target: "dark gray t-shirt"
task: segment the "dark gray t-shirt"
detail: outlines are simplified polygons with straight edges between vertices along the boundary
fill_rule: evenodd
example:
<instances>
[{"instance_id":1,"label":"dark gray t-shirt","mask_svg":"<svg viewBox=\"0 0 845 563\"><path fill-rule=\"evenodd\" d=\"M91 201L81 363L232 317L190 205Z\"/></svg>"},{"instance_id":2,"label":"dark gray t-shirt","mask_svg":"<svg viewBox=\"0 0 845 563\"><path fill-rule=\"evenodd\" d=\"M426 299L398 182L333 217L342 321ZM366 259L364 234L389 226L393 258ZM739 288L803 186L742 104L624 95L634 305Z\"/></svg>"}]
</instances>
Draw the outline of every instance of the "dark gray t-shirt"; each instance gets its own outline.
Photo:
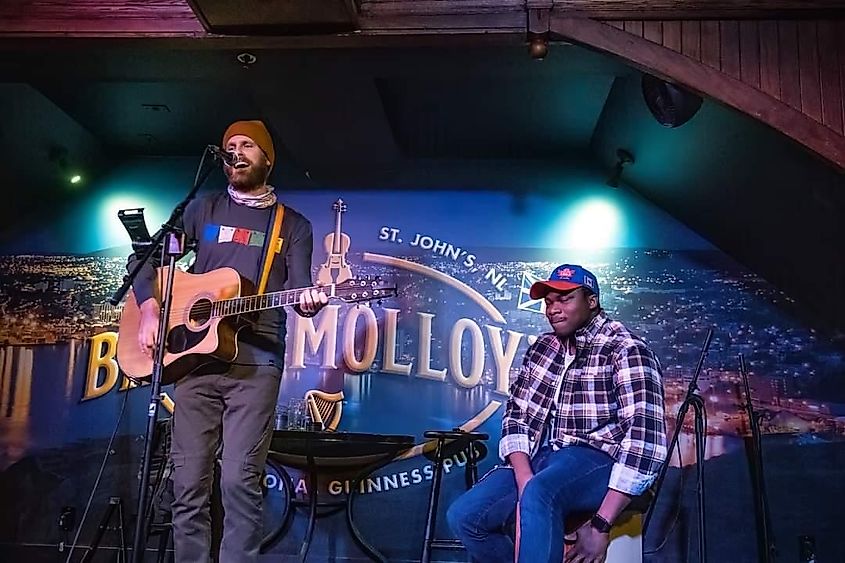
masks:
<instances>
[{"instance_id":1,"label":"dark gray t-shirt","mask_svg":"<svg viewBox=\"0 0 845 563\"><path fill-rule=\"evenodd\" d=\"M183 217L183 226L187 239L195 244L196 257L190 271L199 274L224 267L233 268L254 287L258 286L261 270L265 239L270 231L272 208L259 209L236 204L225 191L199 197L188 204ZM286 206L280 235L282 239L281 251L275 256L265 292L269 292L312 285L310 268L313 244L312 228L310 222L294 209ZM286 314L283 307L260 312L254 325L239 332L239 340L282 354L286 331ZM139 305L154 294L155 274L152 266L145 266L133 286ZM135 256L129 258L128 269L132 268Z\"/></svg>"}]
</instances>

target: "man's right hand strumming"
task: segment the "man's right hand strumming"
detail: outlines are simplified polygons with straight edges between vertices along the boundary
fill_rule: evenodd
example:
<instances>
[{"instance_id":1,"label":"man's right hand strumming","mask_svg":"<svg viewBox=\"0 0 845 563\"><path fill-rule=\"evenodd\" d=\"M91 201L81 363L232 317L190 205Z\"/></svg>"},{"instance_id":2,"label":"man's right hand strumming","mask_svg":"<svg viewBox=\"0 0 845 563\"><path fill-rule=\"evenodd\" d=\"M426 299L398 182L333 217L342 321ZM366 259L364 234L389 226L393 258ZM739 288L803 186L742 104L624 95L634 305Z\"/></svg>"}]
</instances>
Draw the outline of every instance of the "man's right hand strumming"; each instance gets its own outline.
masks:
<instances>
[{"instance_id":1,"label":"man's right hand strumming","mask_svg":"<svg viewBox=\"0 0 845 563\"><path fill-rule=\"evenodd\" d=\"M160 313L160 306L155 298L149 298L140 305L140 321L138 333L138 343L143 353L152 358L154 348L157 338Z\"/></svg>"}]
</instances>

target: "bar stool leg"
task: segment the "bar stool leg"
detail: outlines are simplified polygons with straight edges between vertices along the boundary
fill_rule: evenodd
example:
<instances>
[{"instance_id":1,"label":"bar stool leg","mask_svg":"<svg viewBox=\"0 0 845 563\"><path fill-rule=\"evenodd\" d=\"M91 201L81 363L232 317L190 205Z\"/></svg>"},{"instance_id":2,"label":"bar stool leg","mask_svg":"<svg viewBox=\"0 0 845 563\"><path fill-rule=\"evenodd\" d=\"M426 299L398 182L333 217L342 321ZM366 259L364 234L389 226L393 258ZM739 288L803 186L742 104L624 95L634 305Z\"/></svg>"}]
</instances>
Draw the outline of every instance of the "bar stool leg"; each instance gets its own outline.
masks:
<instances>
[{"instance_id":1,"label":"bar stool leg","mask_svg":"<svg viewBox=\"0 0 845 563\"><path fill-rule=\"evenodd\" d=\"M429 501L424 537L424 542L421 563L429 563L431 559L431 546L436 524L436 517L442 478L443 456L443 450L444 438L439 438L437 442L433 480Z\"/></svg>"},{"instance_id":2,"label":"bar stool leg","mask_svg":"<svg viewBox=\"0 0 845 563\"><path fill-rule=\"evenodd\" d=\"M305 536L300 551L300 561L304 563L307 559L308 554L313 536L317 516L318 494L317 472L312 459L309 459L308 475L309 475L308 489L309 497L309 516Z\"/></svg>"},{"instance_id":3,"label":"bar stool leg","mask_svg":"<svg viewBox=\"0 0 845 563\"><path fill-rule=\"evenodd\" d=\"M478 480L478 470L475 449L475 441L470 441L467 445L466 453L467 457L467 467L465 473L465 479L466 489L468 490L473 487Z\"/></svg>"},{"instance_id":4,"label":"bar stool leg","mask_svg":"<svg viewBox=\"0 0 845 563\"><path fill-rule=\"evenodd\" d=\"M157 553L156 563L164 563L167 556L167 550L172 532L172 528L168 526L160 531L159 543Z\"/></svg>"}]
</instances>

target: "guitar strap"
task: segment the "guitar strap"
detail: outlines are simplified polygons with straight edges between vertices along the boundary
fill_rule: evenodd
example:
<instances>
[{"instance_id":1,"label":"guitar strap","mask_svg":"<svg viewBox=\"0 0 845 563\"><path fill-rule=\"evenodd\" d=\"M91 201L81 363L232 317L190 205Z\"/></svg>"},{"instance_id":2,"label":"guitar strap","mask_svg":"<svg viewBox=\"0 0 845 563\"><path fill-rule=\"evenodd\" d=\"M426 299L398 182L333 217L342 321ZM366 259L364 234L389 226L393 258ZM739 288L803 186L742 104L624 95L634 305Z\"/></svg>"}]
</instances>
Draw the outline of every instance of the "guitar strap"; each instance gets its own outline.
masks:
<instances>
[{"instance_id":1,"label":"guitar strap","mask_svg":"<svg viewBox=\"0 0 845 563\"><path fill-rule=\"evenodd\" d=\"M272 212L271 217L272 225L264 244L261 274L257 290L257 295L264 294L266 287L274 257L281 251L283 240L280 236L281 228L285 212L285 208L283 204L277 203Z\"/></svg>"}]
</instances>

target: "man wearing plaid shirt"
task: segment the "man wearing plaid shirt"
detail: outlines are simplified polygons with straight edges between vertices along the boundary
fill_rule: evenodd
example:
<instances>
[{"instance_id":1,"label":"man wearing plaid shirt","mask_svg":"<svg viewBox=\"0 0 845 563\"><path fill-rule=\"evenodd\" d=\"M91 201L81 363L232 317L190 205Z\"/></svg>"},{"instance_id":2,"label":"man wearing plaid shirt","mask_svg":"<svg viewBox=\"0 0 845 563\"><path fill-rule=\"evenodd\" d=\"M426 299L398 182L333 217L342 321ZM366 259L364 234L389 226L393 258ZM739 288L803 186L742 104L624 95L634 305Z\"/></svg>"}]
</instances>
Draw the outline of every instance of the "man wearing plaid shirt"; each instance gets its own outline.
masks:
<instances>
[{"instance_id":1,"label":"man wearing plaid shirt","mask_svg":"<svg viewBox=\"0 0 845 563\"><path fill-rule=\"evenodd\" d=\"M447 511L451 527L465 545L472 561L486 563L513 562L515 549L511 531L518 526L519 563L560 563L564 558L564 520L573 512L593 512L593 517L577 530L575 543L566 555L566 563L601 563L606 556L611 526L633 497L641 494L652 484L667 456L663 387L658 359L645 343L601 310L598 282L593 274L580 266L565 264L553 270L548 280L531 285L531 299L545 299L545 313L553 331L540 336L526 353L521 370L513 382L502 423L500 456L508 465L497 467L457 500Z\"/></svg>"}]
</instances>

